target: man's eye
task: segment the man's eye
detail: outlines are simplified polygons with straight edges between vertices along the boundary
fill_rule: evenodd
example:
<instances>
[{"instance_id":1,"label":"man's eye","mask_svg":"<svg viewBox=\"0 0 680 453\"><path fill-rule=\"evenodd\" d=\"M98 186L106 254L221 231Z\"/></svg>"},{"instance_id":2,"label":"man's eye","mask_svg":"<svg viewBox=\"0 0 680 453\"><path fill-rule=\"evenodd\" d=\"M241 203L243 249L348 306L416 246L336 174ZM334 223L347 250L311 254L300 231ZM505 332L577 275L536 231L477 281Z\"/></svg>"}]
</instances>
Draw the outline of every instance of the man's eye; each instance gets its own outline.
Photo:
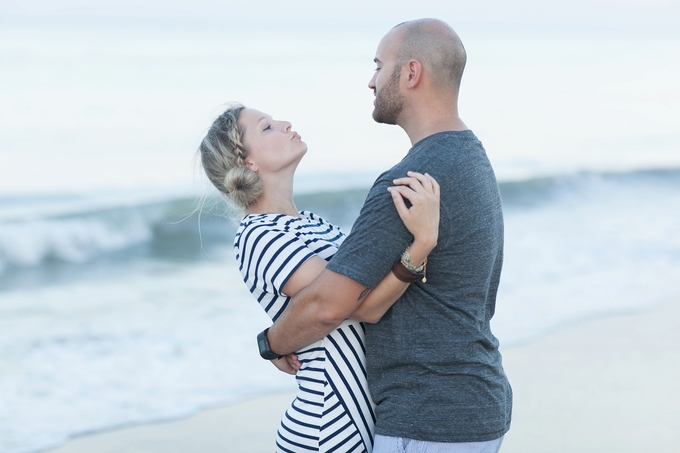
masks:
<instances>
[{"instance_id":1,"label":"man's eye","mask_svg":"<svg viewBox=\"0 0 680 453\"><path fill-rule=\"evenodd\" d=\"M270 129L271 129L271 125L266 125L266 127L262 130L266 131Z\"/></svg>"}]
</instances>

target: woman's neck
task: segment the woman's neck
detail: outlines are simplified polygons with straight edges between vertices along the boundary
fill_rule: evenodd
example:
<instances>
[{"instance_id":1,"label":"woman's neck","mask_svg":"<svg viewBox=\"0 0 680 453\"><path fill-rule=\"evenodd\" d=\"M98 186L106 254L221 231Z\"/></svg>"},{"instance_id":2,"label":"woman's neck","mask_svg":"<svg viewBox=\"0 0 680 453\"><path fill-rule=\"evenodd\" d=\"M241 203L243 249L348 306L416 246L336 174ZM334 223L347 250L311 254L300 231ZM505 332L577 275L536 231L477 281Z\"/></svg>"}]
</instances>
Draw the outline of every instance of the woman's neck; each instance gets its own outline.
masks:
<instances>
[{"instance_id":1,"label":"woman's neck","mask_svg":"<svg viewBox=\"0 0 680 453\"><path fill-rule=\"evenodd\" d=\"M284 214L297 217L299 214L295 205L293 197L293 179L292 178L278 179L272 181L265 178L261 178L263 191L257 202L252 205L246 210L246 214Z\"/></svg>"},{"instance_id":2,"label":"woman's neck","mask_svg":"<svg viewBox=\"0 0 680 453\"><path fill-rule=\"evenodd\" d=\"M252 205L246 210L246 214L283 214L298 217L299 214L293 200L270 200L261 198L258 202Z\"/></svg>"}]
</instances>

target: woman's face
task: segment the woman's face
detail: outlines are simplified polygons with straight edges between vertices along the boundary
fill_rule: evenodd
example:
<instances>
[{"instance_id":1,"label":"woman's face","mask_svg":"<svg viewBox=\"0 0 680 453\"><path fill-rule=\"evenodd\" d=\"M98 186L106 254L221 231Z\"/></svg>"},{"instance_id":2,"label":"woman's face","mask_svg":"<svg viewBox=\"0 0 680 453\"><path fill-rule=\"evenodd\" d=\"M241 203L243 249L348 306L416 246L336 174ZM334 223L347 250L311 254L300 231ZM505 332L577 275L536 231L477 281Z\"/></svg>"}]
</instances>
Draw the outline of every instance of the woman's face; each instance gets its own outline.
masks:
<instances>
[{"instance_id":1,"label":"woman's face","mask_svg":"<svg viewBox=\"0 0 680 453\"><path fill-rule=\"evenodd\" d=\"M245 160L248 168L259 173L274 173L287 168L295 168L307 150L307 146L296 132L291 130L290 122L273 120L271 116L253 109L245 108L239 115L238 122L243 134L243 143L249 153Z\"/></svg>"}]
</instances>

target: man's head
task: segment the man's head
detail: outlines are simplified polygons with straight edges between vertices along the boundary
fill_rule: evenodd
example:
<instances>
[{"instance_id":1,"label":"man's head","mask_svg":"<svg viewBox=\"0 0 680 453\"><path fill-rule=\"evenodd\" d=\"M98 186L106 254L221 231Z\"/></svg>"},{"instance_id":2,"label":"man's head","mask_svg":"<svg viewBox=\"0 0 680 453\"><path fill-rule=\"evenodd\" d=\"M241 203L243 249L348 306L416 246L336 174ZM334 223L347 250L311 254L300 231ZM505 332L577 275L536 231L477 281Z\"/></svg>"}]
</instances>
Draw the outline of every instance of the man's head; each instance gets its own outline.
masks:
<instances>
[{"instance_id":1,"label":"man's head","mask_svg":"<svg viewBox=\"0 0 680 453\"><path fill-rule=\"evenodd\" d=\"M399 124L399 118L417 86L419 90L417 96L437 96L444 99L451 99L456 102L462 76L466 61L465 50L457 34L445 23L436 19L419 19L397 25L381 40L374 60L377 66L375 73L368 86L374 91L376 97L373 115L375 121L390 124Z\"/></svg>"}]
</instances>

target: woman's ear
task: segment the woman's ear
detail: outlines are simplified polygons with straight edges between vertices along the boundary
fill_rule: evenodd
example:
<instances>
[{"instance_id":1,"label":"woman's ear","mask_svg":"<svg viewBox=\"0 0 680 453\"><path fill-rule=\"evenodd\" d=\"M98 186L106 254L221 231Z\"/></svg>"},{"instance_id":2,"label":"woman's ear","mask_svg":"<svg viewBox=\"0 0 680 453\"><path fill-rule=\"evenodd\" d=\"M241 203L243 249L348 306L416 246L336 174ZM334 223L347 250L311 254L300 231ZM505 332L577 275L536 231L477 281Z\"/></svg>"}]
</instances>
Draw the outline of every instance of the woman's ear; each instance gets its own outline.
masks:
<instances>
[{"instance_id":1,"label":"woman's ear","mask_svg":"<svg viewBox=\"0 0 680 453\"><path fill-rule=\"evenodd\" d=\"M250 157L247 157L244 162L245 167L254 172L258 172L258 168L255 162L254 163Z\"/></svg>"}]
</instances>

